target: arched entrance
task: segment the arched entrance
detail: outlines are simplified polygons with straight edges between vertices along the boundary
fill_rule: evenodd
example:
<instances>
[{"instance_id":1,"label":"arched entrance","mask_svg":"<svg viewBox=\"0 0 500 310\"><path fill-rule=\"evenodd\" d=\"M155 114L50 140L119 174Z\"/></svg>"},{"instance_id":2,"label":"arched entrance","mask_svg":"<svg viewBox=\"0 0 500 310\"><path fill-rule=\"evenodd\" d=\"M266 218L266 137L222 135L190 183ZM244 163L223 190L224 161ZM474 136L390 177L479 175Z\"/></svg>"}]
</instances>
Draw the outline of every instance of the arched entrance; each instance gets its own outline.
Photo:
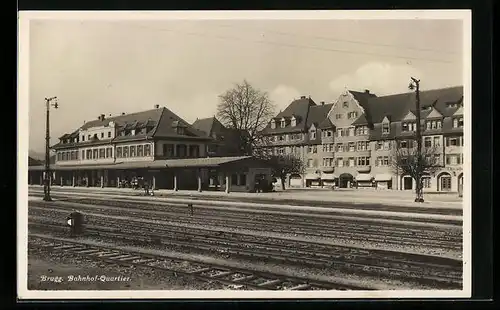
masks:
<instances>
[{"instance_id":1,"label":"arched entrance","mask_svg":"<svg viewBox=\"0 0 500 310\"><path fill-rule=\"evenodd\" d=\"M402 190L412 190L413 188L413 178L411 176L407 175L401 177L401 184Z\"/></svg>"},{"instance_id":2,"label":"arched entrance","mask_svg":"<svg viewBox=\"0 0 500 310\"><path fill-rule=\"evenodd\" d=\"M438 180L437 189L439 191L451 191L451 177L450 173L446 172L443 172L439 174L437 180Z\"/></svg>"},{"instance_id":3,"label":"arched entrance","mask_svg":"<svg viewBox=\"0 0 500 310\"><path fill-rule=\"evenodd\" d=\"M463 193L463 173L460 173L458 176L457 183L458 181L458 186L457 188L460 195L464 194Z\"/></svg>"},{"instance_id":4,"label":"arched entrance","mask_svg":"<svg viewBox=\"0 0 500 310\"><path fill-rule=\"evenodd\" d=\"M339 187L342 188L347 188L352 186L354 178L351 174L347 173L344 173L339 176Z\"/></svg>"}]
</instances>

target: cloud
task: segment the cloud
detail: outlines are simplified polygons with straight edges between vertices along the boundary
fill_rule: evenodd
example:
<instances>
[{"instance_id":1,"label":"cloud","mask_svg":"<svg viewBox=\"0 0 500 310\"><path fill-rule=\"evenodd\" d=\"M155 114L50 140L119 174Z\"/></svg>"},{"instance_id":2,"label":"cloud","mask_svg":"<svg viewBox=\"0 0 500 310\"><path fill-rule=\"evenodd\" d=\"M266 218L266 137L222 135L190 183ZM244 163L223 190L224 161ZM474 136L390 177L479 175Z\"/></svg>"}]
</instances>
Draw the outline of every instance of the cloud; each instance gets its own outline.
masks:
<instances>
[{"instance_id":1,"label":"cloud","mask_svg":"<svg viewBox=\"0 0 500 310\"><path fill-rule=\"evenodd\" d=\"M353 90L363 90L368 89L373 93L380 95L385 95L406 92L411 76L418 78L423 78L422 72L408 64L406 65L394 65L386 63L376 63L367 63L360 67L354 72L342 75L332 80L329 84L330 89L337 95L344 91L347 88Z\"/></svg>"},{"instance_id":2,"label":"cloud","mask_svg":"<svg viewBox=\"0 0 500 310\"><path fill-rule=\"evenodd\" d=\"M286 85L280 84L269 93L269 96L276 106L276 111L283 110L295 99L300 98L301 94L298 90L292 87Z\"/></svg>"}]
</instances>

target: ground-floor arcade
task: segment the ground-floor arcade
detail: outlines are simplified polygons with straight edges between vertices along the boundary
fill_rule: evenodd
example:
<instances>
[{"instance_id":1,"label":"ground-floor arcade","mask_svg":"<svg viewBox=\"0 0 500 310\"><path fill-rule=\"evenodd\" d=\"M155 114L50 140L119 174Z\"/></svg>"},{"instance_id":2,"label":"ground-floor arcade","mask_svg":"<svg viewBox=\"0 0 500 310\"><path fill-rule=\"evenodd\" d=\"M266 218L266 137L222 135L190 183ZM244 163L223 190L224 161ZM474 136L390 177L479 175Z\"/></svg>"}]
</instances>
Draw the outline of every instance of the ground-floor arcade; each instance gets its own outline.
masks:
<instances>
[{"instance_id":1,"label":"ground-floor arcade","mask_svg":"<svg viewBox=\"0 0 500 310\"><path fill-rule=\"evenodd\" d=\"M132 187L132 180L139 179L150 188L157 189L190 190L196 190L201 191L206 190L227 191L256 191L262 184L271 182L271 169L263 162L251 157L216 157L212 158L198 158L167 160L161 160L150 162L119 163L111 165L105 165L51 166L50 181L53 186L115 187ZM43 185L45 178L45 168L41 166L30 166L29 171L29 184L38 184Z\"/></svg>"}]
</instances>

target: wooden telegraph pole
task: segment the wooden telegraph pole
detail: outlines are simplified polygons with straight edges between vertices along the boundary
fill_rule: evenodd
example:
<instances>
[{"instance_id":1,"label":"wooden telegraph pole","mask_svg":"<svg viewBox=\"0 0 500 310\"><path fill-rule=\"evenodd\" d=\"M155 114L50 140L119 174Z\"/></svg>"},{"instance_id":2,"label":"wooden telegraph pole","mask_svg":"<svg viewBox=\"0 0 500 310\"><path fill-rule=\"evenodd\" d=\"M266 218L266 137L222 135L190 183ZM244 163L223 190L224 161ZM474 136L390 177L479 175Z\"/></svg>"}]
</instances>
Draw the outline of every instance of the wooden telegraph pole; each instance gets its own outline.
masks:
<instances>
[{"instance_id":1,"label":"wooden telegraph pole","mask_svg":"<svg viewBox=\"0 0 500 310\"><path fill-rule=\"evenodd\" d=\"M50 169L50 122L50 106L52 106L56 109L58 108L57 97L53 97L49 98L45 98L46 108L46 137L45 160L45 177L44 192L44 196L43 201L52 201L50 194L50 185L52 176ZM55 101L54 104L50 102Z\"/></svg>"}]
</instances>

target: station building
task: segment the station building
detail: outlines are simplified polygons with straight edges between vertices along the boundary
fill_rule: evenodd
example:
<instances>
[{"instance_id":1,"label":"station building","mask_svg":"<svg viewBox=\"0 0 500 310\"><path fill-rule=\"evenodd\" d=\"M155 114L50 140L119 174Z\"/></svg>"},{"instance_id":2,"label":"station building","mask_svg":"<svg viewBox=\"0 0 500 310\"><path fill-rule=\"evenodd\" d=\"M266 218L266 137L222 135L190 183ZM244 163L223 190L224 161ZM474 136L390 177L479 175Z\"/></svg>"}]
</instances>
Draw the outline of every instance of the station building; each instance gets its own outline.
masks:
<instances>
[{"instance_id":1,"label":"station building","mask_svg":"<svg viewBox=\"0 0 500 310\"><path fill-rule=\"evenodd\" d=\"M60 137L59 142L50 148L55 154L55 161L51 166L51 181L53 185L68 186L119 187L125 181L139 176L145 180L155 189L196 190L253 191L257 179L271 180L271 169L263 162L248 155L248 150L242 149L236 142L243 133L226 128L214 118L198 120L191 125L168 109L157 105L153 109L136 113L121 115L107 118L103 113L95 120L87 122L77 129ZM45 166L41 165L29 165L29 184L43 184Z\"/></svg>"},{"instance_id":2,"label":"station building","mask_svg":"<svg viewBox=\"0 0 500 310\"><path fill-rule=\"evenodd\" d=\"M269 122L268 126L262 131L268 142L265 147L270 148L273 154L290 154L302 159L307 167L305 173L290 175L288 180L289 186L305 187L325 186L410 190L416 189L415 181L407 175L397 175L391 165L393 151L398 147L416 147L415 134L416 126L415 93L405 93L386 96L377 96L368 90L362 91L345 90L333 103L327 104L323 102L317 104L310 98L302 97L294 101ZM457 191L463 183L463 86L424 91L420 91L422 147L436 147L439 151L435 153L442 168L434 175L424 176L424 191Z\"/></svg>"}]
</instances>

